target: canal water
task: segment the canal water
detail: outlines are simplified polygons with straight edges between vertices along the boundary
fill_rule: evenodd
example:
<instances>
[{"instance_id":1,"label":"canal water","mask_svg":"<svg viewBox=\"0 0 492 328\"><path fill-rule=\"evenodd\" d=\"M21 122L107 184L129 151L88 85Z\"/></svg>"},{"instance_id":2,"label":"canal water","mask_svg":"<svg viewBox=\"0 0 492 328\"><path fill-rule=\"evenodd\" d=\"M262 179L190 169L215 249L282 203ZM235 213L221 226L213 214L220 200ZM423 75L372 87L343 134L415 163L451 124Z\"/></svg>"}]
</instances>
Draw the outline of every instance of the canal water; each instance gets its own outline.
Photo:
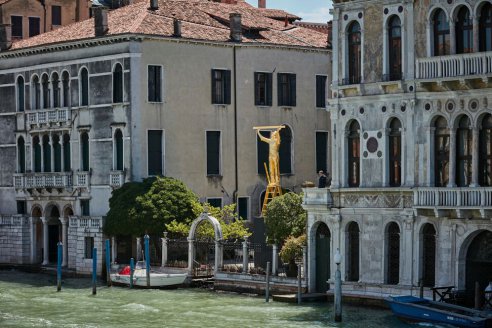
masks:
<instances>
[{"instance_id":1,"label":"canal water","mask_svg":"<svg viewBox=\"0 0 492 328\"><path fill-rule=\"evenodd\" d=\"M99 286L96 297L92 295L91 283L89 279L64 279L61 293L56 291L56 284L54 276L6 271L0 271L0 327L68 327L72 328L115 327L218 327L230 328L263 327L341 327L346 328L359 327L363 328L390 327L396 328L413 327L439 327L427 324L409 324L401 322L388 311L344 306L343 313L343 323L337 324L333 322L332 304L305 304L301 305L273 302L265 303L264 298L251 296L221 293L200 289L150 290L132 290L128 288Z\"/></svg>"}]
</instances>

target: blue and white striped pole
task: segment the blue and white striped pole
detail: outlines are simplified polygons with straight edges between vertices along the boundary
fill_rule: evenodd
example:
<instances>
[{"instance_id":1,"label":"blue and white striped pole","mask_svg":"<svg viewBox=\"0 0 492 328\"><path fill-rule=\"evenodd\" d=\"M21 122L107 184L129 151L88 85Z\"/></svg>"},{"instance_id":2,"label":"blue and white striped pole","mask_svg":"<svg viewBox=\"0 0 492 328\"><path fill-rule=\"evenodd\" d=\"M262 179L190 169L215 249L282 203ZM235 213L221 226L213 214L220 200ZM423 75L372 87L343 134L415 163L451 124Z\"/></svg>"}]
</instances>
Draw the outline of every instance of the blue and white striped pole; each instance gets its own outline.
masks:
<instances>
[{"instance_id":1,"label":"blue and white striped pole","mask_svg":"<svg viewBox=\"0 0 492 328\"><path fill-rule=\"evenodd\" d=\"M97 248L94 247L93 250L93 259L92 278L92 283L93 285L92 290L92 294L95 295L96 295L97 274Z\"/></svg>"},{"instance_id":2,"label":"blue and white striped pole","mask_svg":"<svg viewBox=\"0 0 492 328\"><path fill-rule=\"evenodd\" d=\"M130 261L130 288L133 288L133 280L135 264L134 262L134 258L131 258Z\"/></svg>"},{"instance_id":3,"label":"blue and white striped pole","mask_svg":"<svg viewBox=\"0 0 492 328\"><path fill-rule=\"evenodd\" d=\"M149 246L149 236L147 235L144 236L145 244L145 253L146 271L146 277L147 287L150 287L150 265Z\"/></svg>"},{"instance_id":4,"label":"blue and white striped pole","mask_svg":"<svg viewBox=\"0 0 492 328\"><path fill-rule=\"evenodd\" d=\"M105 244L105 249L106 253L105 254L106 266L107 284L109 288L111 286L110 269L110 264L111 266L110 259L110 240L108 239L106 239Z\"/></svg>"},{"instance_id":5,"label":"blue and white striped pole","mask_svg":"<svg viewBox=\"0 0 492 328\"><path fill-rule=\"evenodd\" d=\"M58 292L61 291L62 270L62 251L63 253L62 246L62 242L58 242L57 247L57 290Z\"/></svg>"}]
</instances>

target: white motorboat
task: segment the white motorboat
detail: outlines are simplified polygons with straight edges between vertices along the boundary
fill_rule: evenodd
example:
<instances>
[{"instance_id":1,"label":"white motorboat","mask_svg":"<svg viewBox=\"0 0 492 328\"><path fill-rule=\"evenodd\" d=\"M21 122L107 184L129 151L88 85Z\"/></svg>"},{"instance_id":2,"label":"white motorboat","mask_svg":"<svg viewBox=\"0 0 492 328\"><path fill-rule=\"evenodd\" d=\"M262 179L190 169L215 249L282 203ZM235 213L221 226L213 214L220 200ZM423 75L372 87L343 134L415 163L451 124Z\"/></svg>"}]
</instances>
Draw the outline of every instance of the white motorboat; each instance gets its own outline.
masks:
<instances>
[{"instance_id":1,"label":"white motorboat","mask_svg":"<svg viewBox=\"0 0 492 328\"><path fill-rule=\"evenodd\" d=\"M157 288L164 287L177 286L184 283L188 275L187 273L165 272L159 272L150 270L150 287ZM133 276L133 285L140 287L147 287L147 279L145 261L140 261L136 264ZM110 274L111 281L115 284L126 285L130 286L130 267L128 265L118 272Z\"/></svg>"}]
</instances>

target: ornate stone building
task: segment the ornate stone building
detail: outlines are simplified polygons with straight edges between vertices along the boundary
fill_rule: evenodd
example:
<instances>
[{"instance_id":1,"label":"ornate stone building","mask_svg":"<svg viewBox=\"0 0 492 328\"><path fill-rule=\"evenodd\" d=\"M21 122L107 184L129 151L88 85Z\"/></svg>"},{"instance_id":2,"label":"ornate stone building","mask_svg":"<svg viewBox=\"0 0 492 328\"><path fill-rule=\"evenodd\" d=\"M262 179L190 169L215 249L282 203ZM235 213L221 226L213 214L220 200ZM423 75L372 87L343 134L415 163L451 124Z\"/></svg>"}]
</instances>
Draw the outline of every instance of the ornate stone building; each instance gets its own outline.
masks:
<instances>
[{"instance_id":1,"label":"ornate stone building","mask_svg":"<svg viewBox=\"0 0 492 328\"><path fill-rule=\"evenodd\" d=\"M62 240L65 247L64 264L83 272L89 270L91 246L102 246L102 219L109 209L108 200L113 189L128 181L139 181L150 176L165 175L181 179L204 200L216 206L237 202L239 213L245 220L260 216L262 194L266 187L263 162L267 159L268 150L257 137L254 126L286 124L282 134L282 185L291 190L299 190L304 180L313 180L317 168L327 168L329 117L324 105L330 94L327 81L331 80L326 35L270 18L272 11L245 6L199 1L172 1L135 3L107 13L104 9L95 10L95 18L74 24L29 39L16 42L9 48L9 40L0 40L0 100L0 221L0 262L46 264L54 261L57 241ZM118 251L131 250L132 243L118 246Z\"/></svg>"},{"instance_id":2,"label":"ornate stone building","mask_svg":"<svg viewBox=\"0 0 492 328\"><path fill-rule=\"evenodd\" d=\"M365 1L334 1L333 18L333 65L332 98L328 106L331 117L333 182L330 190L306 189L305 206L309 213L310 290L324 291L327 287L324 281L334 276L335 267L328 264L338 248L344 258L341 265L345 293L359 295L415 294L420 281L426 286L454 286L458 290L465 290L470 301L476 280L484 288L487 281L492 279L492 47L492 2L484 0L431 0L411 1L369 0Z\"/></svg>"}]
</instances>

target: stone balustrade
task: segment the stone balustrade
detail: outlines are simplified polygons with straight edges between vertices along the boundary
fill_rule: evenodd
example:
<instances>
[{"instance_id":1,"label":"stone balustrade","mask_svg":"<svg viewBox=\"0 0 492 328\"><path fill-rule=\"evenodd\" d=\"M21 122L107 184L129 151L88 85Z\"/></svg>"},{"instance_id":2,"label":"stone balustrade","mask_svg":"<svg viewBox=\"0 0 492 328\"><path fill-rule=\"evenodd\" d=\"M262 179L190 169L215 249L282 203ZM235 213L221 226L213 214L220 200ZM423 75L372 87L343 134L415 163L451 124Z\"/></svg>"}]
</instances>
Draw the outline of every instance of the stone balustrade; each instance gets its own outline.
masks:
<instances>
[{"instance_id":1,"label":"stone balustrade","mask_svg":"<svg viewBox=\"0 0 492 328\"><path fill-rule=\"evenodd\" d=\"M486 187L479 187L475 188L471 187L459 188L454 188L445 187L441 188L418 188L414 189L414 207L427 207L431 208L438 207L448 208L461 207L492 207L492 188Z\"/></svg>"},{"instance_id":2,"label":"stone balustrade","mask_svg":"<svg viewBox=\"0 0 492 328\"><path fill-rule=\"evenodd\" d=\"M125 180L125 171L112 171L111 170L109 180L110 178L110 183L111 187L118 188L122 186L124 184Z\"/></svg>"},{"instance_id":3,"label":"stone balustrade","mask_svg":"<svg viewBox=\"0 0 492 328\"><path fill-rule=\"evenodd\" d=\"M71 121L71 110L67 108L58 108L60 109L38 110L33 111L29 112L26 112L26 117L28 126L33 125L37 125L53 123L65 123Z\"/></svg>"},{"instance_id":4,"label":"stone balustrade","mask_svg":"<svg viewBox=\"0 0 492 328\"><path fill-rule=\"evenodd\" d=\"M38 173L20 173L14 174L13 181L14 187L18 189L45 188L65 188L72 187L73 183L73 172L40 172Z\"/></svg>"},{"instance_id":5,"label":"stone balustrade","mask_svg":"<svg viewBox=\"0 0 492 328\"><path fill-rule=\"evenodd\" d=\"M480 52L478 53L471 53L455 55L429 57L427 58L419 58L416 62L416 79L430 79L456 77L463 77L468 76L492 74L492 52Z\"/></svg>"}]
</instances>

